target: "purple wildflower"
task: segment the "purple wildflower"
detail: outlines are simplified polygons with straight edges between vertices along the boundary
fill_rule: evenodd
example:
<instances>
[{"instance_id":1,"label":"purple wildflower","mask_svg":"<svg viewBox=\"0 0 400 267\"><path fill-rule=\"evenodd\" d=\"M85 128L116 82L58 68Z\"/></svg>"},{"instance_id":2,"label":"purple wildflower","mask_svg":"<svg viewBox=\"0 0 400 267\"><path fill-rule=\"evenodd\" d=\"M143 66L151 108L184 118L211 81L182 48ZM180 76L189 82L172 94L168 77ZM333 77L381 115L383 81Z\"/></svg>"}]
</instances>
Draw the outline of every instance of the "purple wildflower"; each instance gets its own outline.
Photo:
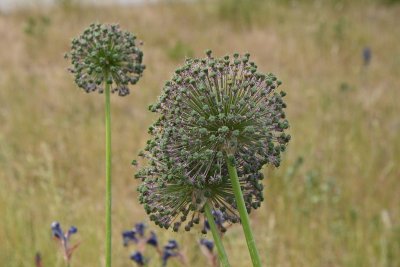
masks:
<instances>
[{"instance_id":1,"label":"purple wildflower","mask_svg":"<svg viewBox=\"0 0 400 267\"><path fill-rule=\"evenodd\" d=\"M70 243L70 239L73 234L77 233L78 229L74 226L71 226L68 231L64 233L59 222L55 221L51 225L52 236L57 240L60 246L64 256L64 258L68 264L71 260L72 255L74 251L79 245L79 243L72 245Z\"/></svg>"},{"instance_id":2,"label":"purple wildflower","mask_svg":"<svg viewBox=\"0 0 400 267\"><path fill-rule=\"evenodd\" d=\"M123 243L124 246L128 246L131 243L138 243L138 239L136 237L136 232L133 230L127 230L122 233Z\"/></svg>"},{"instance_id":3,"label":"purple wildflower","mask_svg":"<svg viewBox=\"0 0 400 267\"><path fill-rule=\"evenodd\" d=\"M150 236L147 240L147 244L152 245L150 246L158 247L158 240L156 234L152 231L151 230Z\"/></svg>"},{"instance_id":4,"label":"purple wildflower","mask_svg":"<svg viewBox=\"0 0 400 267\"><path fill-rule=\"evenodd\" d=\"M137 251L133 253L130 257L131 260L137 263L138 266L144 266L145 264L145 259L142 253L138 251Z\"/></svg>"},{"instance_id":5,"label":"purple wildflower","mask_svg":"<svg viewBox=\"0 0 400 267\"><path fill-rule=\"evenodd\" d=\"M214 247L214 243L212 241L205 239L201 238L203 239L200 239L200 245L204 246L209 252L212 252Z\"/></svg>"},{"instance_id":6,"label":"purple wildflower","mask_svg":"<svg viewBox=\"0 0 400 267\"><path fill-rule=\"evenodd\" d=\"M372 52L370 47L364 47L363 51L362 52L363 62L365 66L368 66L370 63L372 56Z\"/></svg>"},{"instance_id":7,"label":"purple wildflower","mask_svg":"<svg viewBox=\"0 0 400 267\"><path fill-rule=\"evenodd\" d=\"M135 225L135 229L139 236L140 235L142 238L144 235L145 229L146 227L144 223L138 223Z\"/></svg>"}]
</instances>

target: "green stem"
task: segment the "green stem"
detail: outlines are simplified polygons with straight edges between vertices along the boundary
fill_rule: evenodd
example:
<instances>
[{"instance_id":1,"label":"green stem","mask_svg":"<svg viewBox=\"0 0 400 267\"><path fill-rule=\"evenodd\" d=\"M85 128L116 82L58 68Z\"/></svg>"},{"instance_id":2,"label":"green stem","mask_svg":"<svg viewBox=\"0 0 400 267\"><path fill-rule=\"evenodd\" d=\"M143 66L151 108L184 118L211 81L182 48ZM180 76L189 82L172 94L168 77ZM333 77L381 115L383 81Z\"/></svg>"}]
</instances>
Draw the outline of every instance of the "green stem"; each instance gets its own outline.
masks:
<instances>
[{"instance_id":1,"label":"green stem","mask_svg":"<svg viewBox=\"0 0 400 267\"><path fill-rule=\"evenodd\" d=\"M111 233L112 228L111 213L112 203L111 180L111 122L110 99L110 85L106 83L105 90L105 117L106 139L106 267L111 267L111 250L112 244Z\"/></svg>"},{"instance_id":2,"label":"green stem","mask_svg":"<svg viewBox=\"0 0 400 267\"><path fill-rule=\"evenodd\" d=\"M239 181L236 168L234 164L231 159L233 159L233 155L226 155L226 160L229 174L237 205L239 212L240 217L242 226L245 236L248 248L251 258L254 267L261 267L261 263L259 254L257 250L255 242L251 228L250 223L249 217L247 211L244 200L243 195Z\"/></svg>"},{"instance_id":3,"label":"green stem","mask_svg":"<svg viewBox=\"0 0 400 267\"><path fill-rule=\"evenodd\" d=\"M221 263L223 267L230 267L230 265L221 239L220 234L218 230L208 202L207 201L204 207L205 207L205 214L209 223L210 227L213 237L218 253L218 256Z\"/></svg>"}]
</instances>

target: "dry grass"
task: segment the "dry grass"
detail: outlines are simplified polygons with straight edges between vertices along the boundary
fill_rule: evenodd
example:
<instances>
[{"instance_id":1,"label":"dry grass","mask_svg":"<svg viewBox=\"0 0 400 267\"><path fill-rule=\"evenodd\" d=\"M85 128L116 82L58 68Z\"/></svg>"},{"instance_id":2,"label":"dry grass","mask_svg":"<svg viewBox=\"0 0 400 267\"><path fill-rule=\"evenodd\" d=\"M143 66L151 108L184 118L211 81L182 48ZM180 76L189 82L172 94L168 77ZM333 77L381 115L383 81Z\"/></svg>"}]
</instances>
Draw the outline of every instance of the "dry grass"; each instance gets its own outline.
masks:
<instances>
[{"instance_id":1,"label":"dry grass","mask_svg":"<svg viewBox=\"0 0 400 267\"><path fill-rule=\"evenodd\" d=\"M120 232L146 217L138 204L136 192L137 181L133 179L134 170L129 164L147 140L147 127L154 119L146 107L155 100L164 81L170 77L186 50L199 57L209 47L218 55L235 52L250 52L262 71L273 72L284 81L284 88L288 93L288 115L291 125L292 141L279 170L266 169L266 200L261 209L252 215L254 229L264 262L269 266L290 267L332 267L347 266L400 267L400 167L400 118L398 113L400 61L399 6L381 6L357 1L351 4L325 5L304 4L296 6L258 2L235 17L219 12L216 4L162 4L123 8L57 8L39 11L26 11L0 16L0 185L0 265L9 267L32 266L35 252L41 251L46 267L64 266L49 235L50 222L57 219L65 225L74 224L79 227L82 244L73 259L74 266L103 266L104 214L104 157L103 96L94 94L87 95L75 87L66 69L69 64L63 60L63 53L69 49L69 41L93 21L119 22L122 27L136 32L145 43L143 47L147 69L144 76L128 98L112 98L113 135L114 219L114 266L131 266L128 257L130 250L120 246ZM251 266L240 227L235 225L226 236L227 251L234 266ZM185 244L185 249L193 266L204 266L206 262L199 253L196 242L201 233L175 234L157 229L163 239L176 238ZM366 44L373 50L372 64L367 68L362 67L361 52ZM298 157L304 157L304 163L295 168ZM29 34L29 17L36 22ZM157 260L152 260L152 266L157 266Z\"/></svg>"}]
</instances>

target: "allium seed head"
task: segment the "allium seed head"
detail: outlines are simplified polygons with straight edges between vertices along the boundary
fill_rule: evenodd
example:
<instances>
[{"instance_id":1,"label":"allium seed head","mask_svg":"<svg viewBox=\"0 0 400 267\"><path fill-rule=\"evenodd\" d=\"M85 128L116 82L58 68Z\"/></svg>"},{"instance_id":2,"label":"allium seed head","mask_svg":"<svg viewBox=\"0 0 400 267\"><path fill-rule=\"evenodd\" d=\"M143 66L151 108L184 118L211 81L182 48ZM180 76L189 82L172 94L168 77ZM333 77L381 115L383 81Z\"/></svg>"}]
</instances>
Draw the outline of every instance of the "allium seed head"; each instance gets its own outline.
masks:
<instances>
[{"instance_id":1,"label":"allium seed head","mask_svg":"<svg viewBox=\"0 0 400 267\"><path fill-rule=\"evenodd\" d=\"M143 183L139 188L140 200L149 216L157 225L167 228L172 227L176 232L184 221L188 221L184 230L190 230L193 225L199 223L205 201L212 204L213 210L222 214L225 221L235 223L239 221L236 204L228 173L226 159L236 165L246 205L248 212L259 207L263 199L263 190L261 169L264 164L271 164L278 167L281 159L280 155L285 149L290 137L285 132L289 125L284 112L286 105L283 100L285 92L276 92L281 83L272 73L266 74L257 71L257 67L249 58L249 53L242 56L236 54L215 59L209 50L205 59L188 59L185 65L176 70L174 77L166 83L158 102L150 106L150 110L159 114L159 120L148 129L153 138L148 141L145 151L140 155L149 160L149 166L139 171L135 177L142 179Z\"/></svg>"},{"instance_id":2,"label":"allium seed head","mask_svg":"<svg viewBox=\"0 0 400 267\"><path fill-rule=\"evenodd\" d=\"M104 84L106 83L110 84L113 92L117 92L120 97L129 94L129 84L135 85L141 76L145 67L142 63L143 55L142 51L136 46L136 36L129 32L122 31L118 25L91 24L78 38L73 39L70 53L65 56L71 58L72 67L69 70L74 74L76 84L88 93L94 91L103 92Z\"/></svg>"}]
</instances>

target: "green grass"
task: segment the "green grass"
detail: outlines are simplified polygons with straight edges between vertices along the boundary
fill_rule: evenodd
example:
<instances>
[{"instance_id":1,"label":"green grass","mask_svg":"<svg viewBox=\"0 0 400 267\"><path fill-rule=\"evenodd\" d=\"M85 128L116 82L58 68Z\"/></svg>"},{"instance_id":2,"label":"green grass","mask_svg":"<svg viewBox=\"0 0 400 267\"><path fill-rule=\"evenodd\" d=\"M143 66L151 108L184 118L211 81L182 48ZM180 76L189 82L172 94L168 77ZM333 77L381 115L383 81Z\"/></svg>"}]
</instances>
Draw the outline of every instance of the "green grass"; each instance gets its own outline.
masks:
<instances>
[{"instance_id":1,"label":"green grass","mask_svg":"<svg viewBox=\"0 0 400 267\"><path fill-rule=\"evenodd\" d=\"M86 94L75 86L62 54L69 49L70 39L78 34L92 21L119 22L123 28L136 32L144 44L146 70L143 78L127 98L112 97L113 131L113 266L131 266L128 257L132 250L121 246L120 232L146 216L137 201L135 171L129 164L147 140L147 126L155 119L146 109L157 97L165 80L169 79L179 60L186 55L203 56L204 49L211 48L217 56L235 52L250 52L262 71L275 73L284 83L282 87L288 94L287 100L292 139L280 169L266 168L265 192L266 200L258 211L251 214L252 225L262 261L270 266L292 267L391 267L400 266L400 167L400 120L399 111L400 35L398 30L400 6L357 1L349 3L338 1L334 4L316 4L312 1L301 4L256 1L237 11L241 24L223 10L231 10L226 0L223 5L202 2L198 4L160 4L127 8L82 8L71 6L42 11L26 11L0 16L0 59L0 264L9 267L33 266L35 251L41 251L45 267L64 266L50 234L50 222L58 219L64 227L75 224L81 233L73 239L83 241L72 259L72 266L103 266L104 244L104 131L103 96ZM251 266L240 225L230 228L223 242L233 266ZM185 251L193 266L206 266L206 261L200 254L195 241L201 233L175 234L152 227L160 233L162 239L175 238L185 243ZM365 44L372 48L372 64L366 69L362 67L361 52ZM151 266L159 266L154 259ZM177 261L170 265L180 266Z\"/></svg>"}]
</instances>

